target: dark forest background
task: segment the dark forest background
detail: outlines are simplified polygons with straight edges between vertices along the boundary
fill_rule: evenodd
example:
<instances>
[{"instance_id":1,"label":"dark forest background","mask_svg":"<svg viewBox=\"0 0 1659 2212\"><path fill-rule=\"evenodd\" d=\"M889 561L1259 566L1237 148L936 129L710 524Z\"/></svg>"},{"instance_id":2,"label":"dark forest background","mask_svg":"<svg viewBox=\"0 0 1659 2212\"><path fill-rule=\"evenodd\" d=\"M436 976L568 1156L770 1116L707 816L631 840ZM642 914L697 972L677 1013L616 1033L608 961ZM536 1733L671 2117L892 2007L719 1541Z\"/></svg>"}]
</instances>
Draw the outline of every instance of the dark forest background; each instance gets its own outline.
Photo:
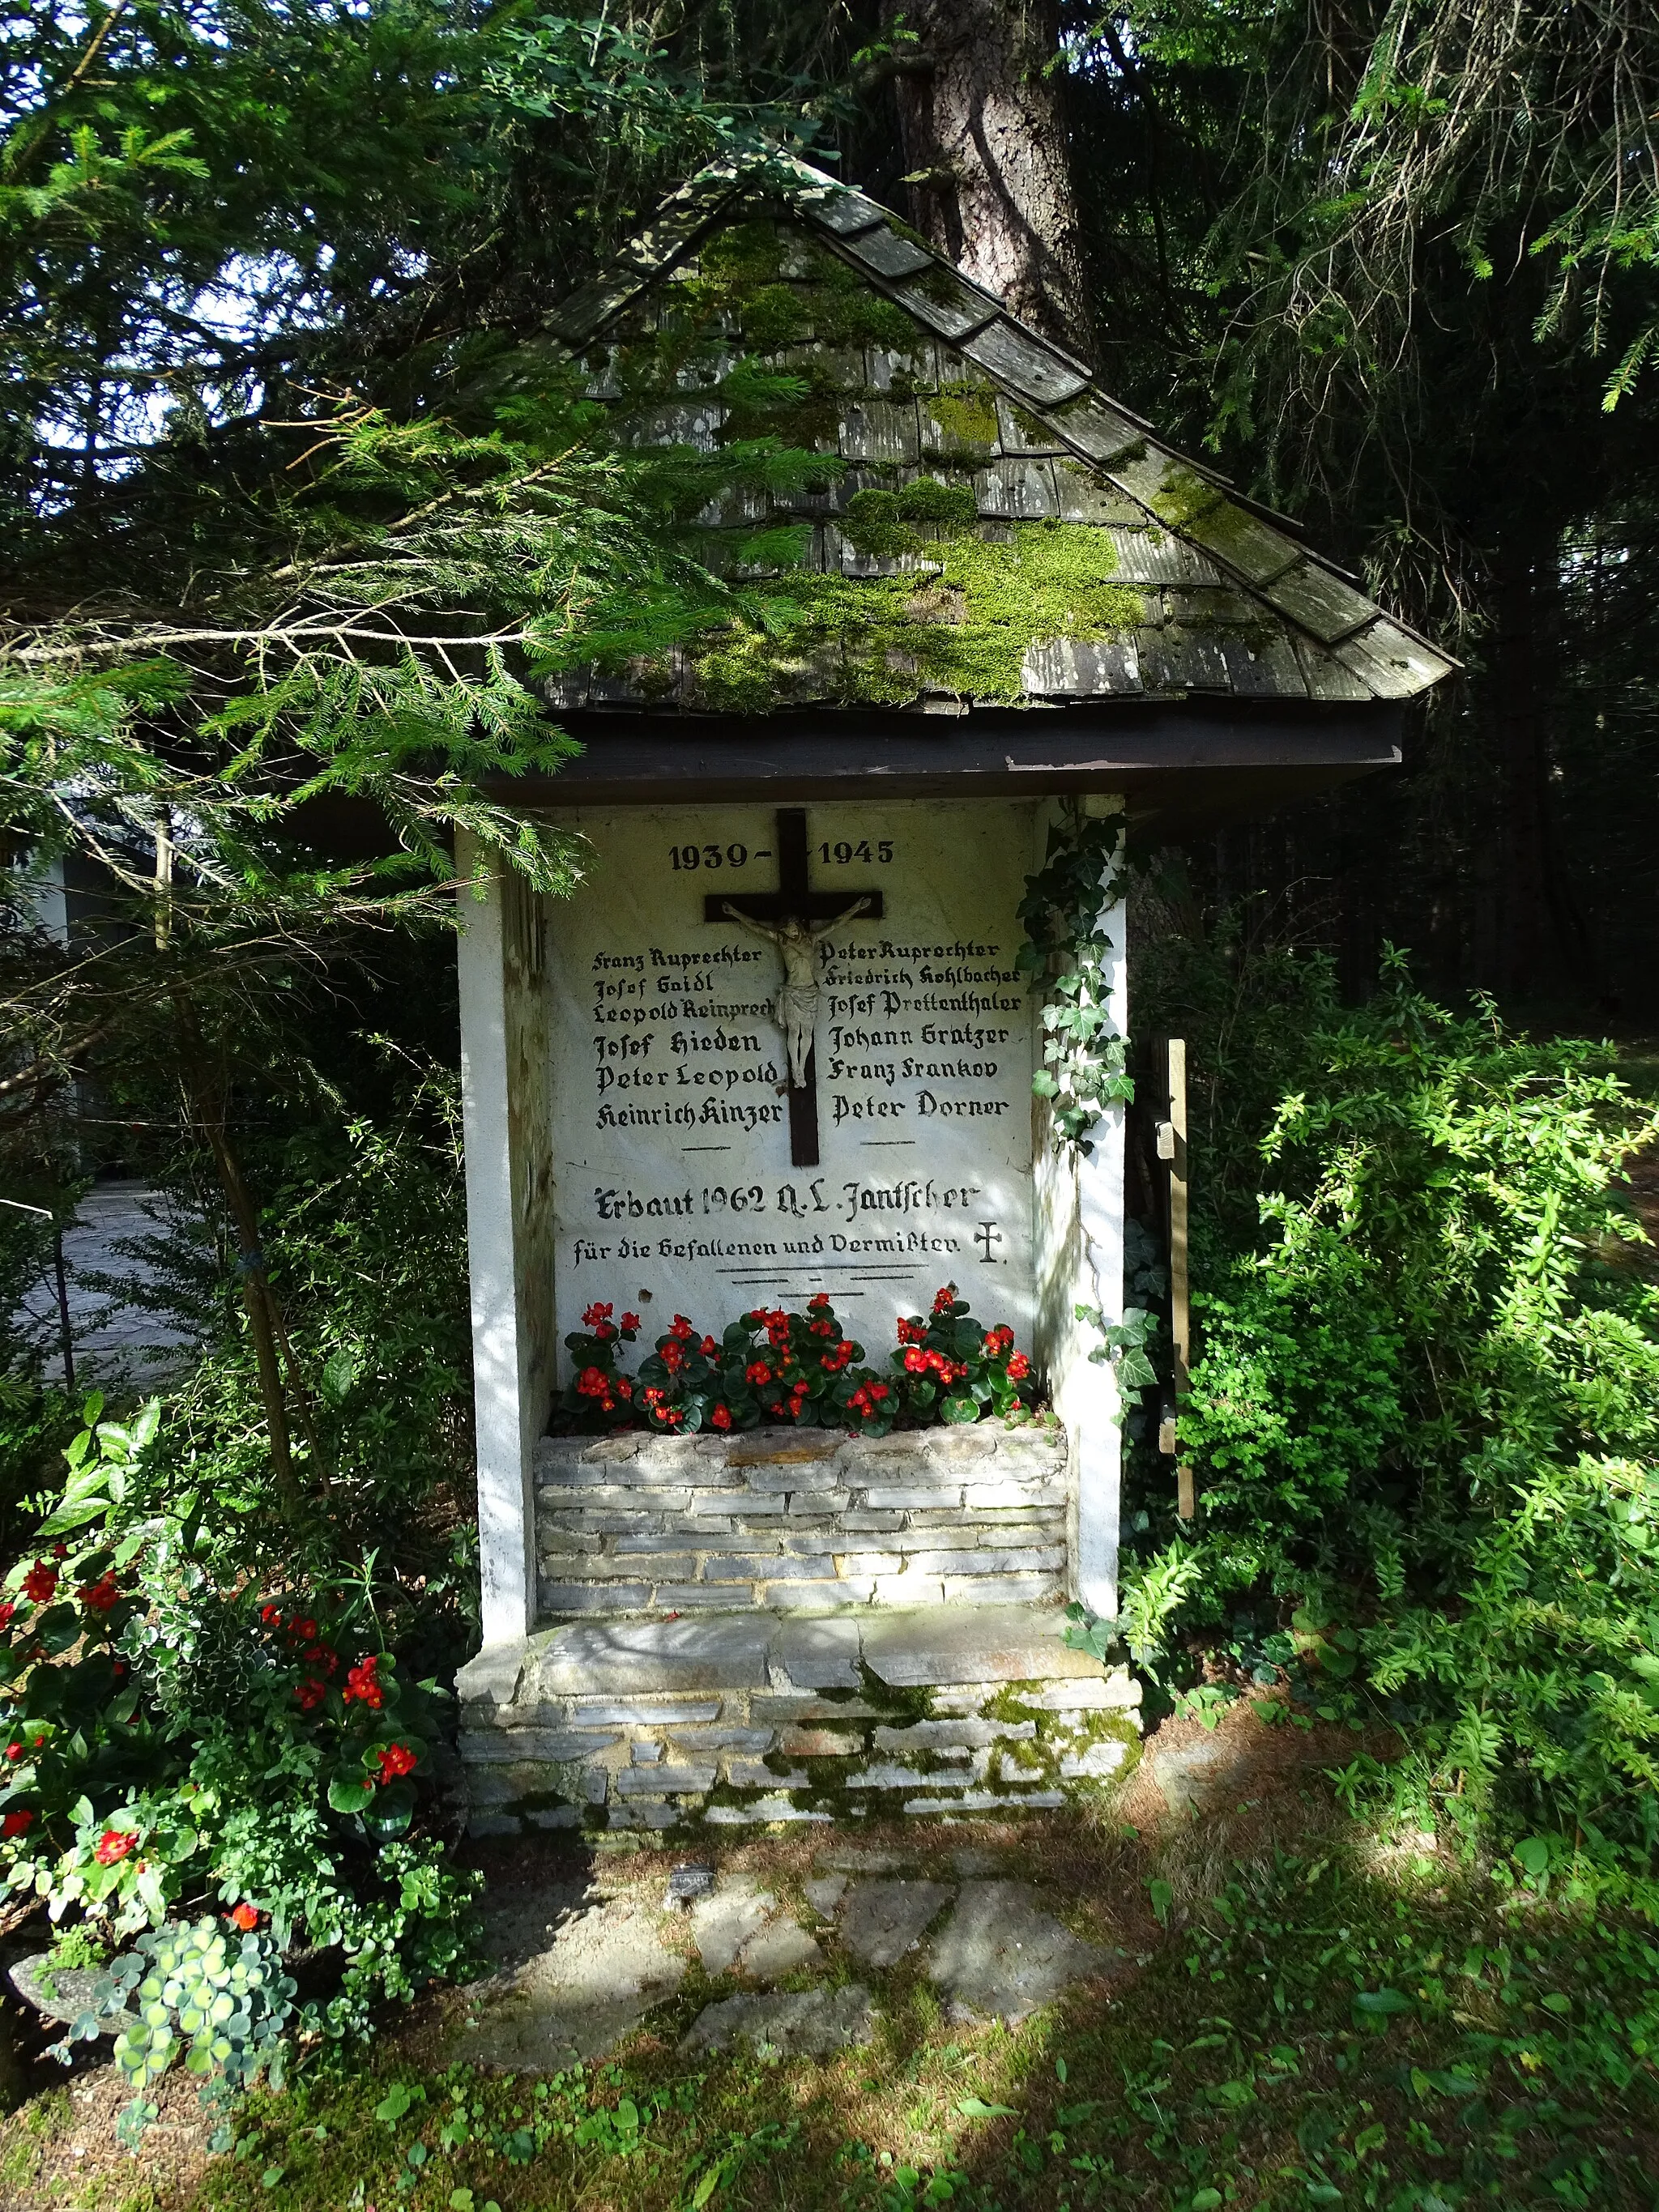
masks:
<instances>
[{"instance_id":1,"label":"dark forest background","mask_svg":"<svg viewBox=\"0 0 1659 2212\"><path fill-rule=\"evenodd\" d=\"M350 398L400 418L444 409L692 166L731 143L782 137L886 201L1091 357L1108 387L1275 507L1461 657L1466 672L1413 721L1404 772L1218 836L1187 855L1203 902L1244 900L1250 930L1332 948L1351 994L1370 985L1384 939L1409 947L1436 990L1492 989L1517 1008L1639 1026L1652 1015L1658 622L1651 582L1659 489L1656 115L1659 27L1642 0L1501 8L1482 0L1142 0L1103 9L1070 0L621 0L587 17L431 0L368 7L208 0L121 0L106 14L52 0L6 14L0 102L13 121L0 169L9 398L0 404L0 594L16 644L75 610L181 604L204 572L247 566L247 487L293 471L304 424Z\"/></svg>"}]
</instances>

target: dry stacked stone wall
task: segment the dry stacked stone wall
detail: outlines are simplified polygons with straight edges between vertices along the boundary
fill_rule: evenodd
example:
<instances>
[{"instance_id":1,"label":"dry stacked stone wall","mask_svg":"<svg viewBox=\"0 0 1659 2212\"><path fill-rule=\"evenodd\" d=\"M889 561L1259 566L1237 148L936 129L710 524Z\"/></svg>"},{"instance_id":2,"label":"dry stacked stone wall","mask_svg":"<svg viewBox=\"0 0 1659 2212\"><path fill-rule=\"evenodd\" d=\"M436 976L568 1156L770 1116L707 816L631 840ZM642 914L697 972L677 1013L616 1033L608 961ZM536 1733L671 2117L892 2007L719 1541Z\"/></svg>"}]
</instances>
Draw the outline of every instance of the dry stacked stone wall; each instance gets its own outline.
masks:
<instances>
[{"instance_id":1,"label":"dry stacked stone wall","mask_svg":"<svg viewBox=\"0 0 1659 2212\"><path fill-rule=\"evenodd\" d=\"M985 1423L865 1437L793 1427L675 1437L643 1434L544 1439L536 1454L539 1607L544 1619L750 1608L820 1613L850 1606L974 1605L1056 1601L1066 1592L1066 1437L1058 1425L1008 1427Z\"/></svg>"},{"instance_id":2,"label":"dry stacked stone wall","mask_svg":"<svg viewBox=\"0 0 1659 2212\"><path fill-rule=\"evenodd\" d=\"M1139 1753L1139 1683L1063 1643L1064 1616L1058 1607L1005 1605L955 1608L852 1607L831 1618L754 1611L678 1619L572 1622L481 1654L460 1671L461 1735L473 1834L483 1836L562 1830L702 1832L902 1814L927 1818L1014 1814L1107 1796L1133 1767Z\"/></svg>"}]
</instances>

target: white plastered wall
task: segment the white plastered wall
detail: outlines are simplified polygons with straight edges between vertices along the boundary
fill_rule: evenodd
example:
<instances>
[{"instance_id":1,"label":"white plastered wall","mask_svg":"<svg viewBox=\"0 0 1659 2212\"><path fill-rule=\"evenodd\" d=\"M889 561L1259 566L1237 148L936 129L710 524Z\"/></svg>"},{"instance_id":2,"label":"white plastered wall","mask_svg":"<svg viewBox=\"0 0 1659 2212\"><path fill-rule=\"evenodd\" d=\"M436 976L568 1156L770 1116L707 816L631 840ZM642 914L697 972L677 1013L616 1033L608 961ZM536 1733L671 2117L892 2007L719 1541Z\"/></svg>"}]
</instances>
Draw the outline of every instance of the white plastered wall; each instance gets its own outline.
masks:
<instances>
[{"instance_id":1,"label":"white plastered wall","mask_svg":"<svg viewBox=\"0 0 1659 2212\"><path fill-rule=\"evenodd\" d=\"M548 1419L553 1382L553 1191L550 1150L550 1048L544 902L515 875L490 872L483 897L465 888L459 894L459 975L483 1645L520 1638L534 1626L536 1613L532 1451ZM477 862L474 842L463 832L458 838L458 872L465 881Z\"/></svg>"},{"instance_id":2,"label":"white plastered wall","mask_svg":"<svg viewBox=\"0 0 1659 2212\"><path fill-rule=\"evenodd\" d=\"M1121 1103L1109 1104L1091 1134L1091 1152L1055 1146L1048 1104L1033 1102L1035 1243L1037 1319L1036 1348L1069 1439L1069 1544L1072 1594L1093 1613L1109 1616L1116 1613L1121 1466L1121 1407L1111 1368L1088 1357L1101 1344L1097 1330L1074 1315L1079 1303L1097 1308L1110 1324L1122 1320L1125 1214L1125 1114ZM1098 926L1110 946L1104 963L1107 1008L1118 1034L1127 1032L1127 909L1122 897L1109 896L1104 883ZM1079 803L1090 816L1121 813L1121 799L1094 796ZM1057 806L1039 816L1039 867L1048 828L1060 817Z\"/></svg>"}]
</instances>

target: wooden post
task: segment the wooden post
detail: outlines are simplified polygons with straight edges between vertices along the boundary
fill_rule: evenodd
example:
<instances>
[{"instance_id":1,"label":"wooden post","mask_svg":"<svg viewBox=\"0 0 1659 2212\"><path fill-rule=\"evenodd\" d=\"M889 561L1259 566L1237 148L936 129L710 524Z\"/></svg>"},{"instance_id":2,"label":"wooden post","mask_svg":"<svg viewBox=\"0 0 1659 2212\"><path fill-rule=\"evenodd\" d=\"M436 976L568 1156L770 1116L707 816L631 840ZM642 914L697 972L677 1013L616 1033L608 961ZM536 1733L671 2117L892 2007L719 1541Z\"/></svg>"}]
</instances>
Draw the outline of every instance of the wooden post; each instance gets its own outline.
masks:
<instances>
[{"instance_id":1,"label":"wooden post","mask_svg":"<svg viewBox=\"0 0 1659 2212\"><path fill-rule=\"evenodd\" d=\"M1180 1518L1190 1521L1195 1515L1195 1488L1192 1468L1179 1457L1179 1416L1181 1401L1189 1388L1191 1337L1188 1259L1188 1183L1186 1060L1184 1039L1163 1040L1160 1053L1164 1113L1157 1127L1157 1154L1169 1167L1168 1209L1171 1322L1174 1353L1174 1403L1160 1423L1159 1448L1177 1458L1177 1509Z\"/></svg>"}]
</instances>

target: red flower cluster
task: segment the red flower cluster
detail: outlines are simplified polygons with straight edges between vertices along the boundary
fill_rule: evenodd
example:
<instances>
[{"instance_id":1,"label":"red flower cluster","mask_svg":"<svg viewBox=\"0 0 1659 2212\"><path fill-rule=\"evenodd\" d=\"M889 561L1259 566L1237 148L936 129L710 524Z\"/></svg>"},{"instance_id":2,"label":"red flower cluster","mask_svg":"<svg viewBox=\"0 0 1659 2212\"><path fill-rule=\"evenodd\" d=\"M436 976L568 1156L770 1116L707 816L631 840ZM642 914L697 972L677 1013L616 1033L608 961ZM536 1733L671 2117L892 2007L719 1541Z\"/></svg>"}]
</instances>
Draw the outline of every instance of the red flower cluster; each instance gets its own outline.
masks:
<instances>
[{"instance_id":1,"label":"red flower cluster","mask_svg":"<svg viewBox=\"0 0 1659 2212\"><path fill-rule=\"evenodd\" d=\"M589 1305L582 1316L583 1325L603 1344L616 1340L619 1332L611 1319L615 1309L611 1304L599 1304L596 1302Z\"/></svg>"},{"instance_id":2,"label":"red flower cluster","mask_svg":"<svg viewBox=\"0 0 1659 2212\"><path fill-rule=\"evenodd\" d=\"M96 1582L82 1584L76 1594L88 1609L106 1615L120 1601L121 1591L112 1570L106 1570Z\"/></svg>"},{"instance_id":3,"label":"red flower cluster","mask_svg":"<svg viewBox=\"0 0 1659 2212\"><path fill-rule=\"evenodd\" d=\"M384 1687L376 1678L380 1656L370 1654L349 1670L346 1686L343 1694L343 1702L361 1701L373 1710L380 1710L386 1701Z\"/></svg>"},{"instance_id":4,"label":"red flower cluster","mask_svg":"<svg viewBox=\"0 0 1659 2212\"><path fill-rule=\"evenodd\" d=\"M876 1412L880 1403L890 1395L889 1385L874 1380L854 1390L847 1401L850 1408L857 1411L860 1416L866 1417Z\"/></svg>"},{"instance_id":5,"label":"red flower cluster","mask_svg":"<svg viewBox=\"0 0 1659 2212\"><path fill-rule=\"evenodd\" d=\"M36 1817L33 1811L25 1808L7 1812L0 1821L0 1838L10 1838L25 1833L33 1824Z\"/></svg>"},{"instance_id":6,"label":"red flower cluster","mask_svg":"<svg viewBox=\"0 0 1659 2212\"><path fill-rule=\"evenodd\" d=\"M913 1345L903 1355L903 1366L908 1372L919 1375L933 1374L942 1387L945 1387L966 1376L968 1370L964 1364L951 1361L936 1350L924 1350Z\"/></svg>"},{"instance_id":7,"label":"red flower cluster","mask_svg":"<svg viewBox=\"0 0 1659 2212\"><path fill-rule=\"evenodd\" d=\"M15 1604L10 1601L0 1601L0 1631L8 1627L15 1616Z\"/></svg>"},{"instance_id":8,"label":"red flower cluster","mask_svg":"<svg viewBox=\"0 0 1659 2212\"><path fill-rule=\"evenodd\" d=\"M383 1786L413 1771L418 1763L416 1753L407 1746L393 1742L380 1753L379 1763L379 1784Z\"/></svg>"},{"instance_id":9,"label":"red flower cluster","mask_svg":"<svg viewBox=\"0 0 1659 2212\"><path fill-rule=\"evenodd\" d=\"M251 1904L244 1900L234 1908L228 1917L234 1925L244 1932L250 1932L258 1926L262 1916Z\"/></svg>"},{"instance_id":10,"label":"red flower cluster","mask_svg":"<svg viewBox=\"0 0 1659 2212\"><path fill-rule=\"evenodd\" d=\"M1016 1352L1008 1360L1006 1371L1011 1380L1017 1382L1025 1380L1032 1371L1029 1357L1024 1352Z\"/></svg>"},{"instance_id":11,"label":"red flower cluster","mask_svg":"<svg viewBox=\"0 0 1659 2212\"><path fill-rule=\"evenodd\" d=\"M745 1369L745 1379L758 1389L774 1381L773 1370L765 1361L757 1359L750 1363Z\"/></svg>"},{"instance_id":12,"label":"red flower cluster","mask_svg":"<svg viewBox=\"0 0 1659 2212\"><path fill-rule=\"evenodd\" d=\"M288 1620L275 1603L268 1602L260 1608L260 1621L269 1629L282 1635L289 1647L290 1658L307 1671L294 1689L295 1700L302 1712L313 1712L325 1702L327 1684L339 1672L340 1655L320 1639L319 1622L311 1616L298 1615Z\"/></svg>"},{"instance_id":13,"label":"red flower cluster","mask_svg":"<svg viewBox=\"0 0 1659 2212\"><path fill-rule=\"evenodd\" d=\"M611 1375L597 1366L591 1365L583 1370L577 1380L576 1388L579 1394L594 1401L604 1413L614 1413L619 1404L631 1400L632 1383L625 1376Z\"/></svg>"},{"instance_id":14,"label":"red flower cluster","mask_svg":"<svg viewBox=\"0 0 1659 2212\"><path fill-rule=\"evenodd\" d=\"M138 1838L136 1832L110 1828L106 1830L94 1847L94 1856L101 1866L113 1865L130 1855L137 1844Z\"/></svg>"},{"instance_id":15,"label":"red flower cluster","mask_svg":"<svg viewBox=\"0 0 1659 2212\"><path fill-rule=\"evenodd\" d=\"M992 1329L983 1338L982 1350L986 1358L999 1358L1011 1350L1014 1343L1014 1331L1005 1323Z\"/></svg>"},{"instance_id":16,"label":"red flower cluster","mask_svg":"<svg viewBox=\"0 0 1659 2212\"><path fill-rule=\"evenodd\" d=\"M714 1429L724 1431L731 1429L732 1425L732 1417L729 1407L722 1402L714 1405L710 1413L710 1424Z\"/></svg>"},{"instance_id":17,"label":"red flower cluster","mask_svg":"<svg viewBox=\"0 0 1659 2212\"><path fill-rule=\"evenodd\" d=\"M697 1334L695 1327L688 1316L676 1313L668 1333L670 1336L682 1344L689 1342Z\"/></svg>"},{"instance_id":18,"label":"red flower cluster","mask_svg":"<svg viewBox=\"0 0 1659 2212\"><path fill-rule=\"evenodd\" d=\"M956 1301L957 1287L953 1283L941 1287L935 1296L932 1310L935 1316L948 1315Z\"/></svg>"},{"instance_id":19,"label":"red flower cluster","mask_svg":"<svg viewBox=\"0 0 1659 2212\"><path fill-rule=\"evenodd\" d=\"M665 1393L659 1388L648 1386L641 1391L641 1401L649 1415L653 1415L668 1426L675 1427L682 1425L686 1418L684 1409L667 1404Z\"/></svg>"},{"instance_id":20,"label":"red flower cluster","mask_svg":"<svg viewBox=\"0 0 1659 2212\"><path fill-rule=\"evenodd\" d=\"M55 1595L58 1582L58 1570L46 1561L38 1560L24 1578L21 1585L24 1596L32 1602L37 1604L48 1604Z\"/></svg>"}]
</instances>

